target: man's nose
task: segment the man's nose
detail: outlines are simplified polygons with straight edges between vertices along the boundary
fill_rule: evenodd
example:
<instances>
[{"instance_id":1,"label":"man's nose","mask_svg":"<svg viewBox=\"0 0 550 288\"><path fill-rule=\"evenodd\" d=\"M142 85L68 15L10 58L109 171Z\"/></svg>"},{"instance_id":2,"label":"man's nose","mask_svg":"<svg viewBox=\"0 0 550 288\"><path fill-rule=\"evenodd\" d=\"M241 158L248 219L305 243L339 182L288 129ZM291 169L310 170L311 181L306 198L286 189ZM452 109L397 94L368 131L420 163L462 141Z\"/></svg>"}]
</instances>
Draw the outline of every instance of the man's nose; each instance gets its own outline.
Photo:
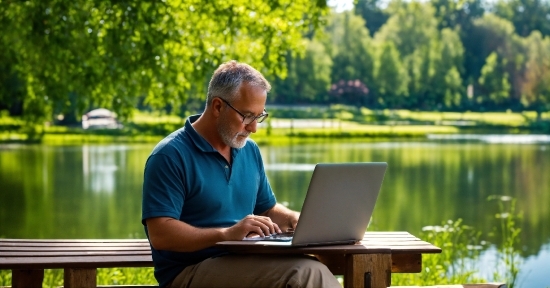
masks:
<instances>
[{"instance_id":1,"label":"man's nose","mask_svg":"<svg viewBox=\"0 0 550 288\"><path fill-rule=\"evenodd\" d=\"M257 120L255 120L245 126L245 128L248 132L252 133L256 133L257 129L257 124L258 126Z\"/></svg>"}]
</instances>

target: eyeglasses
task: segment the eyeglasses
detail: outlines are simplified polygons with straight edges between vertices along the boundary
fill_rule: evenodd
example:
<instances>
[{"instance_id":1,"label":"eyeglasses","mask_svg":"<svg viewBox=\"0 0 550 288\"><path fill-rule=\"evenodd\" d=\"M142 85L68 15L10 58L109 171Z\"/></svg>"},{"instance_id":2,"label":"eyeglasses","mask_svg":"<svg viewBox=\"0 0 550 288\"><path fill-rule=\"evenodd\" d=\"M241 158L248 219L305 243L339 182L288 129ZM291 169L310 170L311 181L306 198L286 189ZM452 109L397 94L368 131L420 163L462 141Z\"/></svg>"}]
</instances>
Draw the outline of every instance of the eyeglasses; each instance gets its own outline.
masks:
<instances>
[{"instance_id":1,"label":"eyeglasses","mask_svg":"<svg viewBox=\"0 0 550 288\"><path fill-rule=\"evenodd\" d=\"M267 118L269 114L267 113L265 109L264 109L263 113L257 116L253 115L246 115L242 113L231 105L228 101L222 98L219 98L225 103L236 112L243 118L242 124L247 125L251 124L252 122L257 121L257 123L261 123Z\"/></svg>"}]
</instances>

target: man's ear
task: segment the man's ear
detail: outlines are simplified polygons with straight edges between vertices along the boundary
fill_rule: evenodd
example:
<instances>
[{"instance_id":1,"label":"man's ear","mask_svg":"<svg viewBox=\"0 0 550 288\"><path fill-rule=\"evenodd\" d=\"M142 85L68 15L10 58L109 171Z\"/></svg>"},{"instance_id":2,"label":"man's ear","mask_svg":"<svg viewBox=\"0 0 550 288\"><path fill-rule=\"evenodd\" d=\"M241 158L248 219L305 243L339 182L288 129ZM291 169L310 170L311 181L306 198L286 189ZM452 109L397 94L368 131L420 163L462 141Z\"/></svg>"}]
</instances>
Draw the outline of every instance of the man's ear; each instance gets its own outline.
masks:
<instances>
[{"instance_id":1,"label":"man's ear","mask_svg":"<svg viewBox=\"0 0 550 288\"><path fill-rule=\"evenodd\" d=\"M213 99L211 103L211 107L213 115L217 118L220 116L222 107L224 103L223 102L221 99L216 97L216 98Z\"/></svg>"}]
</instances>

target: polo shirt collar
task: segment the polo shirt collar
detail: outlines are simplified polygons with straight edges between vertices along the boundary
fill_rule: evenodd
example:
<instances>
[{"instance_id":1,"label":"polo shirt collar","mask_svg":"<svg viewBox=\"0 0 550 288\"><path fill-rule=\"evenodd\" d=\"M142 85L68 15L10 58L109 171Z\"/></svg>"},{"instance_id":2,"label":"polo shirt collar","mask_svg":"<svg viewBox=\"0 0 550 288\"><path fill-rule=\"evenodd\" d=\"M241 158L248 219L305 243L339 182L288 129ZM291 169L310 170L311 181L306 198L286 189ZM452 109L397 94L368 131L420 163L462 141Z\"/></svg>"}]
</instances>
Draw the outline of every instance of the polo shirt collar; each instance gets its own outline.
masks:
<instances>
[{"instance_id":1,"label":"polo shirt collar","mask_svg":"<svg viewBox=\"0 0 550 288\"><path fill-rule=\"evenodd\" d=\"M185 123L185 131L189 136L195 146L203 152L219 152L212 147L210 143L203 138L194 128L192 125L202 114L195 114L197 115L192 115L188 117ZM238 153L240 149L236 148L231 148L231 153L233 159Z\"/></svg>"}]
</instances>

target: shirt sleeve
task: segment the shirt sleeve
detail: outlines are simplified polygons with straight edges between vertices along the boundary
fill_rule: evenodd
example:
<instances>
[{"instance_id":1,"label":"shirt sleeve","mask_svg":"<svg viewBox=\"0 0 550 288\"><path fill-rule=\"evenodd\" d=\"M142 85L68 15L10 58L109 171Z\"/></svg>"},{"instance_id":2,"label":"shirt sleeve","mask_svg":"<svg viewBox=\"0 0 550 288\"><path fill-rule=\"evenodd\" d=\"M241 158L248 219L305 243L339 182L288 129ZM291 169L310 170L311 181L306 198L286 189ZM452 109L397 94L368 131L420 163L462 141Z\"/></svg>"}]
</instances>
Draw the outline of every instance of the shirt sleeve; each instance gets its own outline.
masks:
<instances>
[{"instance_id":1,"label":"shirt sleeve","mask_svg":"<svg viewBox=\"0 0 550 288\"><path fill-rule=\"evenodd\" d=\"M146 219L156 217L170 217L175 219L179 219L185 198L184 187L184 179L183 170L180 163L179 165L170 157L162 153L158 153L150 156L146 162L144 176L142 206L142 223L144 224Z\"/></svg>"}]
</instances>

